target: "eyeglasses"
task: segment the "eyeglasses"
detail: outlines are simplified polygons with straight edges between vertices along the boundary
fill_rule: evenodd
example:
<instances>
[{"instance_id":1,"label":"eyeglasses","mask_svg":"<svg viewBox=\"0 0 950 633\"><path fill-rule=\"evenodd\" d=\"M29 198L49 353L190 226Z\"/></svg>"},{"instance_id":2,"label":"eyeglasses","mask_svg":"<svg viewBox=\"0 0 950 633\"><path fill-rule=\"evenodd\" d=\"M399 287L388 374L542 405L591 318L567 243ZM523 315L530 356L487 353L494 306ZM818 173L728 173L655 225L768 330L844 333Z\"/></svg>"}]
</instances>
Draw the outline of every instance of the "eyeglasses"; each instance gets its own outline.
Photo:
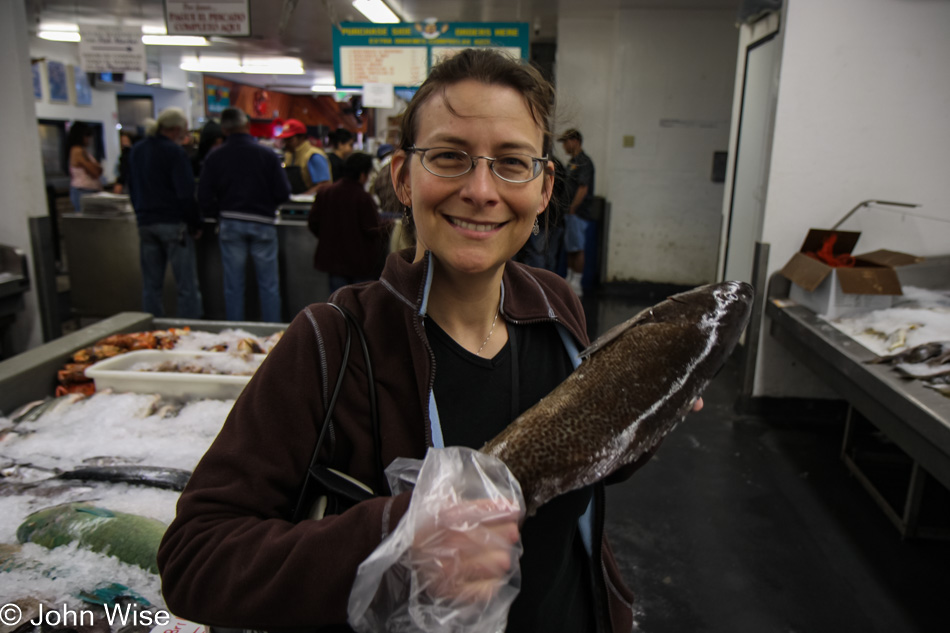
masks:
<instances>
[{"instance_id":1,"label":"eyeglasses","mask_svg":"<svg viewBox=\"0 0 950 633\"><path fill-rule=\"evenodd\" d=\"M524 183L536 179L542 172L543 166L548 160L547 156L539 158L524 154L505 154L497 157L473 156L461 150L443 147L428 148L410 147L406 152L420 154L422 165L429 172L439 177L452 178L463 176L475 168L477 160L482 159L486 160L492 173L499 178L509 183Z\"/></svg>"}]
</instances>

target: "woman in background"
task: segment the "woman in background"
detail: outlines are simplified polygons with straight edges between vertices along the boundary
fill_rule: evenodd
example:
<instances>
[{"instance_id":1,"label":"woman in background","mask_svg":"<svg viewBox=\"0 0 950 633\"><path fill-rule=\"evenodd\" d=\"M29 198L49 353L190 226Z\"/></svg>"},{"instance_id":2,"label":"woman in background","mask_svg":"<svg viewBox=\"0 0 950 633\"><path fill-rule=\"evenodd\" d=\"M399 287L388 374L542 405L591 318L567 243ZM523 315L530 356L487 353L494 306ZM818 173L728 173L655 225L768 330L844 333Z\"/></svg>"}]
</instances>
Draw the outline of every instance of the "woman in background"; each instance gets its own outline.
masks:
<instances>
[{"instance_id":1,"label":"woman in background","mask_svg":"<svg viewBox=\"0 0 950 633\"><path fill-rule=\"evenodd\" d=\"M93 136L91 128L87 124L80 122L74 122L70 128L67 139L68 149L68 162L70 177L70 199L76 212L80 212L80 198L84 195L101 191L102 187L100 179L103 172L102 167L88 151L88 145Z\"/></svg>"}]
</instances>

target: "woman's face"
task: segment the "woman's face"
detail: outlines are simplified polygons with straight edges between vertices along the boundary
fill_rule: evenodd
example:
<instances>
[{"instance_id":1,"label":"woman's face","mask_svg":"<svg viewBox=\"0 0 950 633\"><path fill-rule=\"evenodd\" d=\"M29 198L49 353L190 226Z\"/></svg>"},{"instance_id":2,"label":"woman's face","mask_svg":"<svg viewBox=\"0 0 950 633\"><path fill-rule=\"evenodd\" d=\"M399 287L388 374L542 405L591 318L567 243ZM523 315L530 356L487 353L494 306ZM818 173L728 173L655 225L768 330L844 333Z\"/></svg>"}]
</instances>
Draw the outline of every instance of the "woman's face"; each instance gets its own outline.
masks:
<instances>
[{"instance_id":1,"label":"woman's face","mask_svg":"<svg viewBox=\"0 0 950 633\"><path fill-rule=\"evenodd\" d=\"M429 249L443 265L457 272L478 273L496 270L522 247L529 237L535 218L547 205L553 185L553 167L548 162L541 176L527 183L511 183L501 180L490 171L487 161L479 160L472 171L457 178L444 178L431 174L422 166L420 153L407 154L398 150L394 155L391 168L401 202L411 207L418 240L417 258ZM534 121L523 96L512 88L467 80L446 87L444 94L437 92L420 106L414 146L423 148L444 147L462 150L473 156L497 156L508 153L520 153L538 157L542 156L543 132ZM450 103L455 113L449 110L446 102Z\"/></svg>"}]
</instances>

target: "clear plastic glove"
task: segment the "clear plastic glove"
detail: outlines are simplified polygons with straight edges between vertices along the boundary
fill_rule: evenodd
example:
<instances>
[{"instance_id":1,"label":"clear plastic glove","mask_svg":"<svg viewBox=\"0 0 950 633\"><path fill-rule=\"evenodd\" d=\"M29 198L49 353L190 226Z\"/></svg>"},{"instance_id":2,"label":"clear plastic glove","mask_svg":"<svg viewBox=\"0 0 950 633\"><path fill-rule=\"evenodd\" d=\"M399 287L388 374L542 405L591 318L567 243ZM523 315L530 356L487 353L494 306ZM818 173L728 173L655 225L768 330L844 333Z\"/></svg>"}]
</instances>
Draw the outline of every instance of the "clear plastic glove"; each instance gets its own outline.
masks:
<instances>
[{"instance_id":1,"label":"clear plastic glove","mask_svg":"<svg viewBox=\"0 0 950 633\"><path fill-rule=\"evenodd\" d=\"M522 552L518 527L524 517L524 503L519 484L501 461L468 448L452 447L443 449L430 449L419 471L408 510L395 529L359 568L349 600L349 624L359 632L384 631L448 633L493 633L505 630L509 608L520 590L520 556ZM394 493L414 479L412 471L418 468L418 460L397 460L387 471Z\"/></svg>"}]
</instances>

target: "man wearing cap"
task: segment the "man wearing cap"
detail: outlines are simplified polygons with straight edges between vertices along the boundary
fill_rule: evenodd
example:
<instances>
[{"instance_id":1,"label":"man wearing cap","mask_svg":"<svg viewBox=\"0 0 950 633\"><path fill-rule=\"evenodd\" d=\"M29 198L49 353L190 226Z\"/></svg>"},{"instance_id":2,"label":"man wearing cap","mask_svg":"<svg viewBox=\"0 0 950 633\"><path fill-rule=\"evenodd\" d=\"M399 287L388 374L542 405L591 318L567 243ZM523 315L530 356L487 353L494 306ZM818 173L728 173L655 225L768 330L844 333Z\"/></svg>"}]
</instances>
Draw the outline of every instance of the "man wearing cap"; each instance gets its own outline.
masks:
<instances>
[{"instance_id":1,"label":"man wearing cap","mask_svg":"<svg viewBox=\"0 0 950 633\"><path fill-rule=\"evenodd\" d=\"M194 178L190 162L180 142L188 130L188 121L182 109L173 107L162 110L154 124L149 126L146 139L135 145L130 153L128 186L130 199L136 215L140 240L140 262L143 280L143 310L157 317L164 317L163 288L166 268L170 264L177 287L177 317L199 319L204 314L198 280L194 237L200 236L201 219L196 200Z\"/></svg>"},{"instance_id":2,"label":"man wearing cap","mask_svg":"<svg viewBox=\"0 0 950 633\"><path fill-rule=\"evenodd\" d=\"M288 199L291 189L278 157L273 151L259 144L249 133L249 123L246 114L238 108L228 108L222 112L221 129L226 137L225 143L208 155L201 173L198 189L198 200L204 215L219 218L218 233L223 269L226 318L232 321L245 321L245 277L248 255L254 262L262 321L282 322L278 259L277 207Z\"/></svg>"},{"instance_id":3,"label":"man wearing cap","mask_svg":"<svg viewBox=\"0 0 950 633\"><path fill-rule=\"evenodd\" d=\"M558 139L562 144L565 152L571 157L567 169L567 194L566 199L571 201L565 220L564 248L567 255L567 280L579 298L583 293L581 282L584 269L584 257L585 237L594 191L594 166L590 158L582 149L582 135L578 130L573 128L564 132Z\"/></svg>"},{"instance_id":4,"label":"man wearing cap","mask_svg":"<svg viewBox=\"0 0 950 633\"><path fill-rule=\"evenodd\" d=\"M306 127L298 120L294 119L289 119L284 122L282 131L277 138L283 139L285 152L284 161L285 170L292 188L292 192L296 194L314 194L320 186L331 181L331 175L328 158L322 150L311 145L308 139Z\"/></svg>"}]
</instances>

